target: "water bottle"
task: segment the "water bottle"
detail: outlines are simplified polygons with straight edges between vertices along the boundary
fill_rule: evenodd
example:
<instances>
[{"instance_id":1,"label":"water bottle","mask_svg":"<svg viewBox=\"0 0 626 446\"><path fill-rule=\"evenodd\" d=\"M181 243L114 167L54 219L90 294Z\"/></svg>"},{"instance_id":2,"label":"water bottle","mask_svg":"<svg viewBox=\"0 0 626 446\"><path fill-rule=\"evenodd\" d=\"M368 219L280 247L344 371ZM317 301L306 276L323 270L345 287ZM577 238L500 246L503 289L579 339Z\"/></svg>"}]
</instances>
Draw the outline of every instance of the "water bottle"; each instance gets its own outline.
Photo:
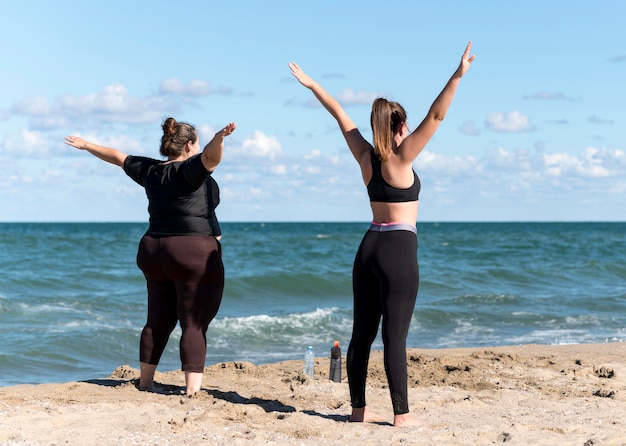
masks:
<instances>
[{"instance_id":1,"label":"water bottle","mask_svg":"<svg viewBox=\"0 0 626 446\"><path fill-rule=\"evenodd\" d=\"M304 374L312 379L314 378L314 354L312 346L308 346L305 353L304 358Z\"/></svg>"},{"instance_id":2,"label":"water bottle","mask_svg":"<svg viewBox=\"0 0 626 446\"><path fill-rule=\"evenodd\" d=\"M341 351L339 345L339 341L335 341L334 345L331 349L329 378L334 382L341 382Z\"/></svg>"}]
</instances>

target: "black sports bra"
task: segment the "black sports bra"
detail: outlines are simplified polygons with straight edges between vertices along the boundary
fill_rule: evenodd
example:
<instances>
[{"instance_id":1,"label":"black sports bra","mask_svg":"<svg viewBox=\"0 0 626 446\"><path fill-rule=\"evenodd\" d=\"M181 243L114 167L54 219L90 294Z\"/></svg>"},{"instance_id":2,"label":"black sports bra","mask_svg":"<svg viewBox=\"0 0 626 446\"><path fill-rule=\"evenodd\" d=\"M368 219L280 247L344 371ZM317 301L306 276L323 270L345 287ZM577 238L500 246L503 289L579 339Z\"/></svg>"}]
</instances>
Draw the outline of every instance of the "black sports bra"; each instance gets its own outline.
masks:
<instances>
[{"instance_id":1,"label":"black sports bra","mask_svg":"<svg viewBox=\"0 0 626 446\"><path fill-rule=\"evenodd\" d=\"M367 186L368 194L371 202L383 202L387 203L396 202L404 202L417 201L419 197L419 193L421 188L421 184L418 176L413 169L414 178L414 182L411 187L404 189L396 188L388 184L382 176L381 166L382 164L377 155L372 151L370 153L372 165L372 176L370 181Z\"/></svg>"}]
</instances>

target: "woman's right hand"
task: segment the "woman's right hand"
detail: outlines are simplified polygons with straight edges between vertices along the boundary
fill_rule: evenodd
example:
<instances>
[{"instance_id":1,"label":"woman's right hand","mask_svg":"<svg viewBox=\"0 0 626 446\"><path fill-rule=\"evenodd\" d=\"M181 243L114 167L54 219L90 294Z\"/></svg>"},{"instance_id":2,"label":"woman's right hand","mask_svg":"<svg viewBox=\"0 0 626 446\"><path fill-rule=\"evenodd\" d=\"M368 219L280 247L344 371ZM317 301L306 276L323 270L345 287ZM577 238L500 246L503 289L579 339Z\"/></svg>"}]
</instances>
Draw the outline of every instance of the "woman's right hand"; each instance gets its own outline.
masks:
<instances>
[{"instance_id":1,"label":"woman's right hand","mask_svg":"<svg viewBox=\"0 0 626 446\"><path fill-rule=\"evenodd\" d=\"M81 150L85 150L86 148L87 142L83 139L79 137L75 136L67 136L66 135L64 143Z\"/></svg>"},{"instance_id":2,"label":"woman's right hand","mask_svg":"<svg viewBox=\"0 0 626 446\"><path fill-rule=\"evenodd\" d=\"M92 143L86 141L82 138L75 136L66 136L64 142L69 145L78 149L87 151L96 157L102 160L121 167L128 155L116 149L102 146Z\"/></svg>"},{"instance_id":3,"label":"woman's right hand","mask_svg":"<svg viewBox=\"0 0 626 446\"><path fill-rule=\"evenodd\" d=\"M290 62L289 65L292 75L304 86L310 89L314 83L313 79L309 76L294 62Z\"/></svg>"}]
</instances>

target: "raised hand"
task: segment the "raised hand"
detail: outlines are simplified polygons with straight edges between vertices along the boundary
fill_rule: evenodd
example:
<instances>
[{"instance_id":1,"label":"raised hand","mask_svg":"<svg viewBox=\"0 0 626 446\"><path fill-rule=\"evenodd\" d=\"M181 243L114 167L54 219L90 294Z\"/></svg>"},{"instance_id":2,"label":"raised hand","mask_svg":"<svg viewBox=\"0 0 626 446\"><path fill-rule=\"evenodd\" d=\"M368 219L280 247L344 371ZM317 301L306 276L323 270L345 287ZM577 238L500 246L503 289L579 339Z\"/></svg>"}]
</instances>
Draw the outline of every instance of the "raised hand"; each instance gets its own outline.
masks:
<instances>
[{"instance_id":1,"label":"raised hand","mask_svg":"<svg viewBox=\"0 0 626 446\"><path fill-rule=\"evenodd\" d=\"M233 122L231 122L225 126L220 132L224 138L225 137L228 136L233 133L236 128L236 124Z\"/></svg>"},{"instance_id":2,"label":"raised hand","mask_svg":"<svg viewBox=\"0 0 626 446\"><path fill-rule=\"evenodd\" d=\"M75 136L67 136L66 135L64 143L81 150L85 150L87 142L83 139L79 137Z\"/></svg>"},{"instance_id":3,"label":"raised hand","mask_svg":"<svg viewBox=\"0 0 626 446\"><path fill-rule=\"evenodd\" d=\"M462 77L469 68L471 63L475 60L475 55L469 56L470 51L472 46L471 40L467 45L462 57L458 68L457 73Z\"/></svg>"},{"instance_id":4,"label":"raised hand","mask_svg":"<svg viewBox=\"0 0 626 446\"><path fill-rule=\"evenodd\" d=\"M290 62L289 65L292 75L304 86L311 89L314 83L313 79L309 76L294 62Z\"/></svg>"}]
</instances>

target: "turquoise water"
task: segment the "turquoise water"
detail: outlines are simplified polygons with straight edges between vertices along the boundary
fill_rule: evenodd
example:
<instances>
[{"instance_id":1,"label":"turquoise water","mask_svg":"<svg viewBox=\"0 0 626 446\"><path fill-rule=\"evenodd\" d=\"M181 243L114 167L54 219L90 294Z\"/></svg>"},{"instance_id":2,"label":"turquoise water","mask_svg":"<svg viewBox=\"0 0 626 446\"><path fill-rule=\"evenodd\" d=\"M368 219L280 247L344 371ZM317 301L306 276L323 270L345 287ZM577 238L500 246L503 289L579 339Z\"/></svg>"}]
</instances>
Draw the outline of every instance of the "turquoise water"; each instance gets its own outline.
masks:
<instances>
[{"instance_id":1,"label":"turquoise water","mask_svg":"<svg viewBox=\"0 0 626 446\"><path fill-rule=\"evenodd\" d=\"M600 343L626 341L626 223L419 223L418 228L421 285L408 339L408 347L431 348L529 344ZM144 279L135 264L136 246L147 225L142 223L8 223L0 224L0 386L104 378L122 363L137 367L138 338L145 321L146 301ZM352 315L351 277L352 259L368 223L223 223L223 240L226 287L222 306L208 333L207 363L240 360L262 363L302 358L306 345L312 345L318 355L327 355L334 340L340 340L344 355L350 338ZM179 369L178 344L180 332L175 330L158 369L165 371ZM383 348L379 338L373 348Z\"/></svg>"}]
</instances>

